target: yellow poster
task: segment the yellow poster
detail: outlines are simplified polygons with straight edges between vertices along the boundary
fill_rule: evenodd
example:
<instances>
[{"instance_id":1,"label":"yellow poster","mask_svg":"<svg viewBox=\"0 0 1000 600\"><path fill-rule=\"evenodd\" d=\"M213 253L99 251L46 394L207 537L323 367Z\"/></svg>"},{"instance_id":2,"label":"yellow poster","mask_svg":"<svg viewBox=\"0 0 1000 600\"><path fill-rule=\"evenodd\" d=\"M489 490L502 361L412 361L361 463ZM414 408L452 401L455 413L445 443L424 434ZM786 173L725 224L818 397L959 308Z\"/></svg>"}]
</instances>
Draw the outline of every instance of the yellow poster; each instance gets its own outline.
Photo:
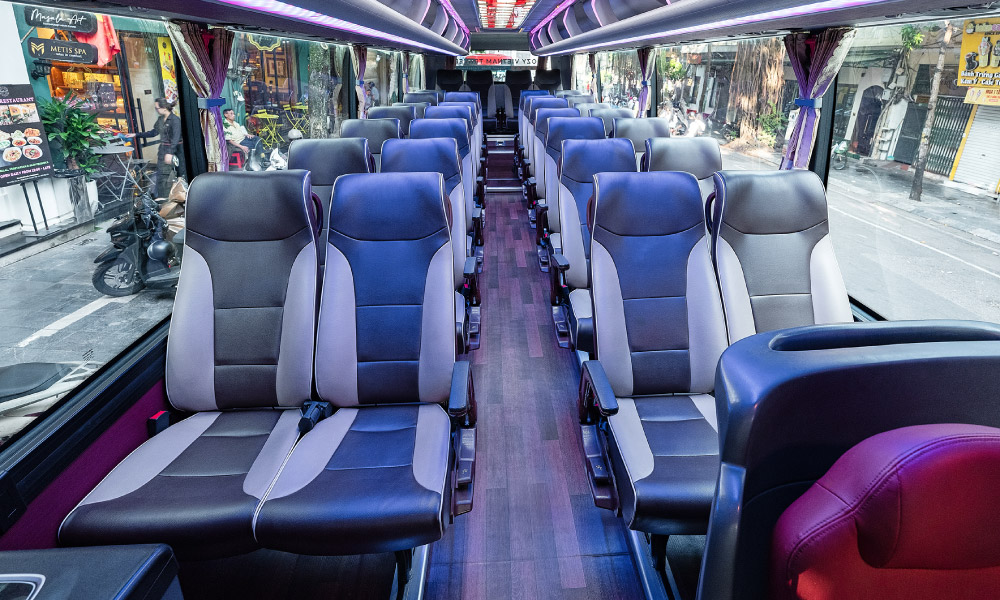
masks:
<instances>
[{"instance_id":1,"label":"yellow poster","mask_svg":"<svg viewBox=\"0 0 1000 600\"><path fill-rule=\"evenodd\" d=\"M178 98L178 87L175 66L174 56L171 43L169 37L157 37L157 44L161 69L161 75L163 82L164 96L170 103L176 103Z\"/></svg>"},{"instance_id":2,"label":"yellow poster","mask_svg":"<svg viewBox=\"0 0 1000 600\"><path fill-rule=\"evenodd\" d=\"M958 82L960 86L987 88L1000 88L1000 18L968 20L964 22L960 61L961 70Z\"/></svg>"},{"instance_id":3,"label":"yellow poster","mask_svg":"<svg viewBox=\"0 0 1000 600\"><path fill-rule=\"evenodd\" d=\"M1000 107L1000 88L971 88L967 90L964 102L967 104L972 104L988 106L996 106Z\"/></svg>"}]
</instances>

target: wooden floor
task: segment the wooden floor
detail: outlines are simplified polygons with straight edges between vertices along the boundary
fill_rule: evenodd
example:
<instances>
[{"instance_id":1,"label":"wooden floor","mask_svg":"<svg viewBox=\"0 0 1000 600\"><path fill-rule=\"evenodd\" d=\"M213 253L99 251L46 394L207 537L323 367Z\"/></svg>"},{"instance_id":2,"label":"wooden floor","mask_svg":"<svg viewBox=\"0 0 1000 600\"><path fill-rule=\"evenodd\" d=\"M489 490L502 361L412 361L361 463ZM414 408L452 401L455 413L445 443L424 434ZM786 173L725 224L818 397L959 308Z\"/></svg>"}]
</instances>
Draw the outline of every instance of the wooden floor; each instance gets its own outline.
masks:
<instances>
[{"instance_id":1,"label":"wooden floor","mask_svg":"<svg viewBox=\"0 0 1000 600\"><path fill-rule=\"evenodd\" d=\"M440 542L433 544L427 599L581 599L642 598L620 521L611 512L595 508L586 477L575 407L580 374L570 350L558 348L549 305L547 275L539 271L534 237L520 193L487 193L487 232L484 263L481 349L471 354L479 412L476 488L473 512L457 519ZM492 185L509 185L510 155L490 155L490 176Z\"/></svg>"}]
</instances>

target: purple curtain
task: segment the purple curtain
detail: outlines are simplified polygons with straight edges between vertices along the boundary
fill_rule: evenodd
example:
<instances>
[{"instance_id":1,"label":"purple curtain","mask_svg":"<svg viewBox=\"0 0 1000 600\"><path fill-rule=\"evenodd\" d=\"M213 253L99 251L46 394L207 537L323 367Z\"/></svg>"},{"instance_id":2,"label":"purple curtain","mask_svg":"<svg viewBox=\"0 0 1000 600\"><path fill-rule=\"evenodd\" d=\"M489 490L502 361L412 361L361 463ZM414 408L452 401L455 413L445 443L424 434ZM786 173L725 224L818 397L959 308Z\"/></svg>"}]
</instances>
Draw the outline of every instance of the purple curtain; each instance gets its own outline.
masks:
<instances>
[{"instance_id":1,"label":"purple curtain","mask_svg":"<svg viewBox=\"0 0 1000 600\"><path fill-rule=\"evenodd\" d=\"M818 100L826 93L839 71L854 40L856 30L848 28L830 28L817 33L805 32L788 34L784 39L785 47L798 82L799 97L796 102L800 109L789 138L780 169L807 169L815 141L819 104Z\"/></svg>"},{"instance_id":2,"label":"purple curtain","mask_svg":"<svg viewBox=\"0 0 1000 600\"><path fill-rule=\"evenodd\" d=\"M232 31L224 28L211 28L205 24L186 22L169 22L167 26L168 34L184 71L200 99L214 100L212 107L199 109L209 171L228 171L228 149L225 141L220 100L230 59L234 35Z\"/></svg>"},{"instance_id":3,"label":"purple curtain","mask_svg":"<svg viewBox=\"0 0 1000 600\"><path fill-rule=\"evenodd\" d=\"M597 102L601 102L598 91L597 69L596 62L597 57L596 53L592 52L588 54L588 61L592 77L591 78L591 88L590 93L593 94Z\"/></svg>"},{"instance_id":4,"label":"purple curtain","mask_svg":"<svg viewBox=\"0 0 1000 600\"><path fill-rule=\"evenodd\" d=\"M649 80L652 75L652 69L655 68L655 48L646 47L637 49L638 60L642 76L642 86L639 98L636 117L643 117L645 113L649 96Z\"/></svg>"},{"instance_id":5,"label":"purple curtain","mask_svg":"<svg viewBox=\"0 0 1000 600\"><path fill-rule=\"evenodd\" d=\"M410 60L410 52L405 50L402 54L403 70L402 74L403 82L402 81L403 89L403 93L409 93L410 89L409 82Z\"/></svg>"},{"instance_id":6,"label":"purple curtain","mask_svg":"<svg viewBox=\"0 0 1000 600\"><path fill-rule=\"evenodd\" d=\"M352 45L352 55L355 69L356 83L356 92L358 104L358 112L359 118L367 118L367 98L364 81L367 59L367 47L359 45Z\"/></svg>"}]
</instances>

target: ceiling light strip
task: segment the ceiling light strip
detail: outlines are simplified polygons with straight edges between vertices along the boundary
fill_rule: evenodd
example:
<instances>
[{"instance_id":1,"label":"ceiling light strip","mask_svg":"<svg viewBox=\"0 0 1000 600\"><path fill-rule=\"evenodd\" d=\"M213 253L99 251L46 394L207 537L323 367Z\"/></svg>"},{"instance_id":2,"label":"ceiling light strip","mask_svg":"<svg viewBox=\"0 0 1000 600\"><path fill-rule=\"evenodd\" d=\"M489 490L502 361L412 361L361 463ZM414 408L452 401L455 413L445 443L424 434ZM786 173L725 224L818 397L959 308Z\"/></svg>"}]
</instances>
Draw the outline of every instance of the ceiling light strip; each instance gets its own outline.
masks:
<instances>
[{"instance_id":1,"label":"ceiling light strip","mask_svg":"<svg viewBox=\"0 0 1000 600\"><path fill-rule=\"evenodd\" d=\"M727 28L741 25L752 24L789 18L810 14L831 12L843 9L884 3L892 0L827 0L821 2L802 5L739 17L687 27L663 31L604 42L599 42L574 48L574 52L634 42L680 35L710 30ZM557 53L556 52L539 53L539 57Z\"/></svg>"},{"instance_id":2,"label":"ceiling light strip","mask_svg":"<svg viewBox=\"0 0 1000 600\"><path fill-rule=\"evenodd\" d=\"M421 48L450 55L457 56L459 53L374 29L307 9L288 4L279 0L216 0L223 4L270 14L328 28L367 36L388 41Z\"/></svg>"},{"instance_id":3,"label":"ceiling light strip","mask_svg":"<svg viewBox=\"0 0 1000 600\"><path fill-rule=\"evenodd\" d=\"M456 21L459 26L466 34L468 36L469 32L468 28L464 22L455 10L450 1L451 0L438 0L452 18Z\"/></svg>"}]
</instances>

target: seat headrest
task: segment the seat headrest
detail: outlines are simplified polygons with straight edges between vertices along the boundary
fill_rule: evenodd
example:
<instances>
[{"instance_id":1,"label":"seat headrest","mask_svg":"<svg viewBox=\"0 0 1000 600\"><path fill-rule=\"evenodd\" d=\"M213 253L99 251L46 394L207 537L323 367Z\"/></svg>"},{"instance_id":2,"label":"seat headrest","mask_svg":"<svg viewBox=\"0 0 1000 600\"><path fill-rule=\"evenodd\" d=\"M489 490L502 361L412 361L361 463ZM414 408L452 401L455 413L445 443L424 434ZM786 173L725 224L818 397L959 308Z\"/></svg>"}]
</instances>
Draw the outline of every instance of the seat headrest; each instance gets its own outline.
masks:
<instances>
[{"instance_id":1,"label":"seat headrest","mask_svg":"<svg viewBox=\"0 0 1000 600\"><path fill-rule=\"evenodd\" d=\"M561 162L561 176L580 183L592 183L594 174L601 172L636 172L636 164L633 147L628 139L600 138L602 139L568 139L563 142ZM550 124L550 138L553 134L553 124Z\"/></svg>"},{"instance_id":2,"label":"seat headrest","mask_svg":"<svg viewBox=\"0 0 1000 600\"><path fill-rule=\"evenodd\" d=\"M576 104L575 106L580 112L582 116L597 116L591 114L591 111L599 109L603 109L612 108L611 104L605 103L597 103L592 102L588 103Z\"/></svg>"},{"instance_id":3,"label":"seat headrest","mask_svg":"<svg viewBox=\"0 0 1000 600\"><path fill-rule=\"evenodd\" d=\"M475 92L447 92L444 97L445 102L471 102L479 106L481 102L479 94ZM491 81L492 79L492 72L487 72L489 75ZM470 75L475 71L470 71Z\"/></svg>"},{"instance_id":4,"label":"seat headrest","mask_svg":"<svg viewBox=\"0 0 1000 600\"><path fill-rule=\"evenodd\" d=\"M548 89L553 91L561 84L560 69L545 69L543 70L536 70L533 81L536 86L542 89Z\"/></svg>"},{"instance_id":5,"label":"seat headrest","mask_svg":"<svg viewBox=\"0 0 1000 600\"><path fill-rule=\"evenodd\" d=\"M574 108L543 108L538 111L536 115L536 135L544 139L547 134L548 128L548 120L553 117L580 117L580 112Z\"/></svg>"},{"instance_id":6,"label":"seat headrest","mask_svg":"<svg viewBox=\"0 0 1000 600\"><path fill-rule=\"evenodd\" d=\"M471 102L445 101L438 105L439 108L455 107L460 108L469 108L469 116L474 127L478 122L479 109L476 104Z\"/></svg>"},{"instance_id":7,"label":"seat headrest","mask_svg":"<svg viewBox=\"0 0 1000 600\"><path fill-rule=\"evenodd\" d=\"M313 228L308 209L312 204L312 184L309 172L304 170L283 170L264 172L210 172L195 177L190 186L186 206L186 228L205 237L221 241L263 241L284 239L306 227Z\"/></svg>"},{"instance_id":8,"label":"seat headrest","mask_svg":"<svg viewBox=\"0 0 1000 600\"><path fill-rule=\"evenodd\" d=\"M644 151L646 139L670 136L670 121L665 118L639 118L630 117L626 118L617 118L613 119L612 137L632 139L634 147L639 151Z\"/></svg>"},{"instance_id":9,"label":"seat headrest","mask_svg":"<svg viewBox=\"0 0 1000 600\"><path fill-rule=\"evenodd\" d=\"M704 206L698 182L692 174L679 172L602 172L595 175L595 209L594 226L620 236L659 236L675 234L697 226L704 226Z\"/></svg>"},{"instance_id":10,"label":"seat headrest","mask_svg":"<svg viewBox=\"0 0 1000 600\"><path fill-rule=\"evenodd\" d=\"M521 90L519 98L519 109L524 110L527 104L527 100L532 97L539 96L550 96L551 94L545 90ZM509 75L513 72L508 72L508 77ZM510 84L508 78L508 87Z\"/></svg>"},{"instance_id":11,"label":"seat headrest","mask_svg":"<svg viewBox=\"0 0 1000 600\"><path fill-rule=\"evenodd\" d=\"M383 148L381 166L381 173L400 172L437 172L442 174L445 180L446 192L450 193L461 181L461 167L457 141L452 138L429 138L425 139L411 139L387 140Z\"/></svg>"},{"instance_id":12,"label":"seat headrest","mask_svg":"<svg viewBox=\"0 0 1000 600\"><path fill-rule=\"evenodd\" d=\"M342 122L341 137L365 137L369 143L369 148L372 153L377 155L381 153L381 147L385 140L401 137L399 119L348 119Z\"/></svg>"},{"instance_id":13,"label":"seat headrest","mask_svg":"<svg viewBox=\"0 0 1000 600\"><path fill-rule=\"evenodd\" d=\"M556 153L563 152L563 141L568 140L601 140L605 139L603 123L600 119L592 117L551 117L548 122L548 129L546 139L546 149ZM632 160L636 161L633 153Z\"/></svg>"},{"instance_id":14,"label":"seat headrest","mask_svg":"<svg viewBox=\"0 0 1000 600\"><path fill-rule=\"evenodd\" d=\"M575 94L577 95L566 96L565 98L570 106L573 107L579 104L590 103L595 103L595 98L590 94Z\"/></svg>"},{"instance_id":15,"label":"seat headrest","mask_svg":"<svg viewBox=\"0 0 1000 600\"><path fill-rule=\"evenodd\" d=\"M579 90L571 89L569 90L560 90L556 91L554 95L561 98L564 97L581 95L581 92Z\"/></svg>"},{"instance_id":16,"label":"seat headrest","mask_svg":"<svg viewBox=\"0 0 1000 600\"><path fill-rule=\"evenodd\" d=\"M472 111L470 107L466 106L443 106L440 105L429 107L425 111L425 119L446 119L457 118L464 119L467 123L467 127L471 130L473 122Z\"/></svg>"},{"instance_id":17,"label":"seat headrest","mask_svg":"<svg viewBox=\"0 0 1000 600\"><path fill-rule=\"evenodd\" d=\"M690 173L700 180L711 177L715 172L722 169L722 161L721 152L718 141L709 137L685 137L671 138L655 137L645 140L645 162L648 171L681 171Z\"/></svg>"},{"instance_id":18,"label":"seat headrest","mask_svg":"<svg viewBox=\"0 0 1000 600\"><path fill-rule=\"evenodd\" d=\"M301 139L293 141L289 147L288 162L288 169L303 169L311 172L312 185L317 186L332 185L341 174L370 172L371 156L367 138L326 138L324 139Z\"/></svg>"},{"instance_id":19,"label":"seat headrest","mask_svg":"<svg viewBox=\"0 0 1000 600\"><path fill-rule=\"evenodd\" d=\"M389 173L345 175L338 179L334 187L328 222L331 232L359 241L397 241L422 239L448 228L445 204L444 180L440 173L421 172L417 173Z\"/></svg>"},{"instance_id":20,"label":"seat headrest","mask_svg":"<svg viewBox=\"0 0 1000 600\"><path fill-rule=\"evenodd\" d=\"M506 73L505 82L510 87L529 86L531 83L531 72L527 70L511 70Z\"/></svg>"},{"instance_id":21,"label":"seat headrest","mask_svg":"<svg viewBox=\"0 0 1000 600\"><path fill-rule=\"evenodd\" d=\"M425 109L430 106L430 102L397 102L392 104L395 106L406 106L413 107L415 112L414 119L423 118Z\"/></svg>"},{"instance_id":22,"label":"seat headrest","mask_svg":"<svg viewBox=\"0 0 1000 600\"><path fill-rule=\"evenodd\" d=\"M568 103L563 99L552 97L539 96L529 98L527 102L526 109L529 122L534 125L538 109L545 108L568 108Z\"/></svg>"},{"instance_id":23,"label":"seat headrest","mask_svg":"<svg viewBox=\"0 0 1000 600\"><path fill-rule=\"evenodd\" d=\"M717 196L716 208L722 211L721 222L744 234L775 234L799 232L826 221L828 217L826 196L822 181L815 173L805 170L784 170L780 171L719 171L714 175Z\"/></svg>"},{"instance_id":24,"label":"seat headrest","mask_svg":"<svg viewBox=\"0 0 1000 600\"><path fill-rule=\"evenodd\" d=\"M408 92L403 94L403 101L406 103L427 102L431 106L436 105L438 101L438 95L432 92Z\"/></svg>"},{"instance_id":25,"label":"seat headrest","mask_svg":"<svg viewBox=\"0 0 1000 600\"><path fill-rule=\"evenodd\" d=\"M605 125L605 131L610 136L613 129L615 120L621 118L630 118L634 116L633 110L625 108L603 108L599 109L591 109L590 116L602 119Z\"/></svg>"},{"instance_id":26,"label":"seat headrest","mask_svg":"<svg viewBox=\"0 0 1000 600\"><path fill-rule=\"evenodd\" d=\"M481 85L494 84L493 71L485 70L480 71L476 70L466 72L466 81L470 86L475 84Z\"/></svg>"},{"instance_id":27,"label":"seat headrest","mask_svg":"<svg viewBox=\"0 0 1000 600\"><path fill-rule=\"evenodd\" d=\"M417 119L411 125L410 139L445 138L454 138L458 144L460 156L464 158L470 151L470 140L468 122L463 118Z\"/></svg>"},{"instance_id":28,"label":"seat headrest","mask_svg":"<svg viewBox=\"0 0 1000 600\"><path fill-rule=\"evenodd\" d=\"M369 108L367 114L367 119L398 119L401 133L405 135L408 131L410 122L416 118L416 111L415 107L409 106L378 106Z\"/></svg>"},{"instance_id":29,"label":"seat headrest","mask_svg":"<svg viewBox=\"0 0 1000 600\"><path fill-rule=\"evenodd\" d=\"M1000 429L976 425L954 424L935 424L906 427L878 434L865 440L846 452L814 486L820 486L839 499L840 511L853 516L860 556L872 567L892 569L972 569L1000 566L1000 513L996 505L1000 488ZM786 510L786 515L808 518L813 515L796 501ZM803 537L810 536L826 522L799 531ZM779 521L779 528L791 525ZM795 518L795 525L806 524Z\"/></svg>"}]
</instances>

